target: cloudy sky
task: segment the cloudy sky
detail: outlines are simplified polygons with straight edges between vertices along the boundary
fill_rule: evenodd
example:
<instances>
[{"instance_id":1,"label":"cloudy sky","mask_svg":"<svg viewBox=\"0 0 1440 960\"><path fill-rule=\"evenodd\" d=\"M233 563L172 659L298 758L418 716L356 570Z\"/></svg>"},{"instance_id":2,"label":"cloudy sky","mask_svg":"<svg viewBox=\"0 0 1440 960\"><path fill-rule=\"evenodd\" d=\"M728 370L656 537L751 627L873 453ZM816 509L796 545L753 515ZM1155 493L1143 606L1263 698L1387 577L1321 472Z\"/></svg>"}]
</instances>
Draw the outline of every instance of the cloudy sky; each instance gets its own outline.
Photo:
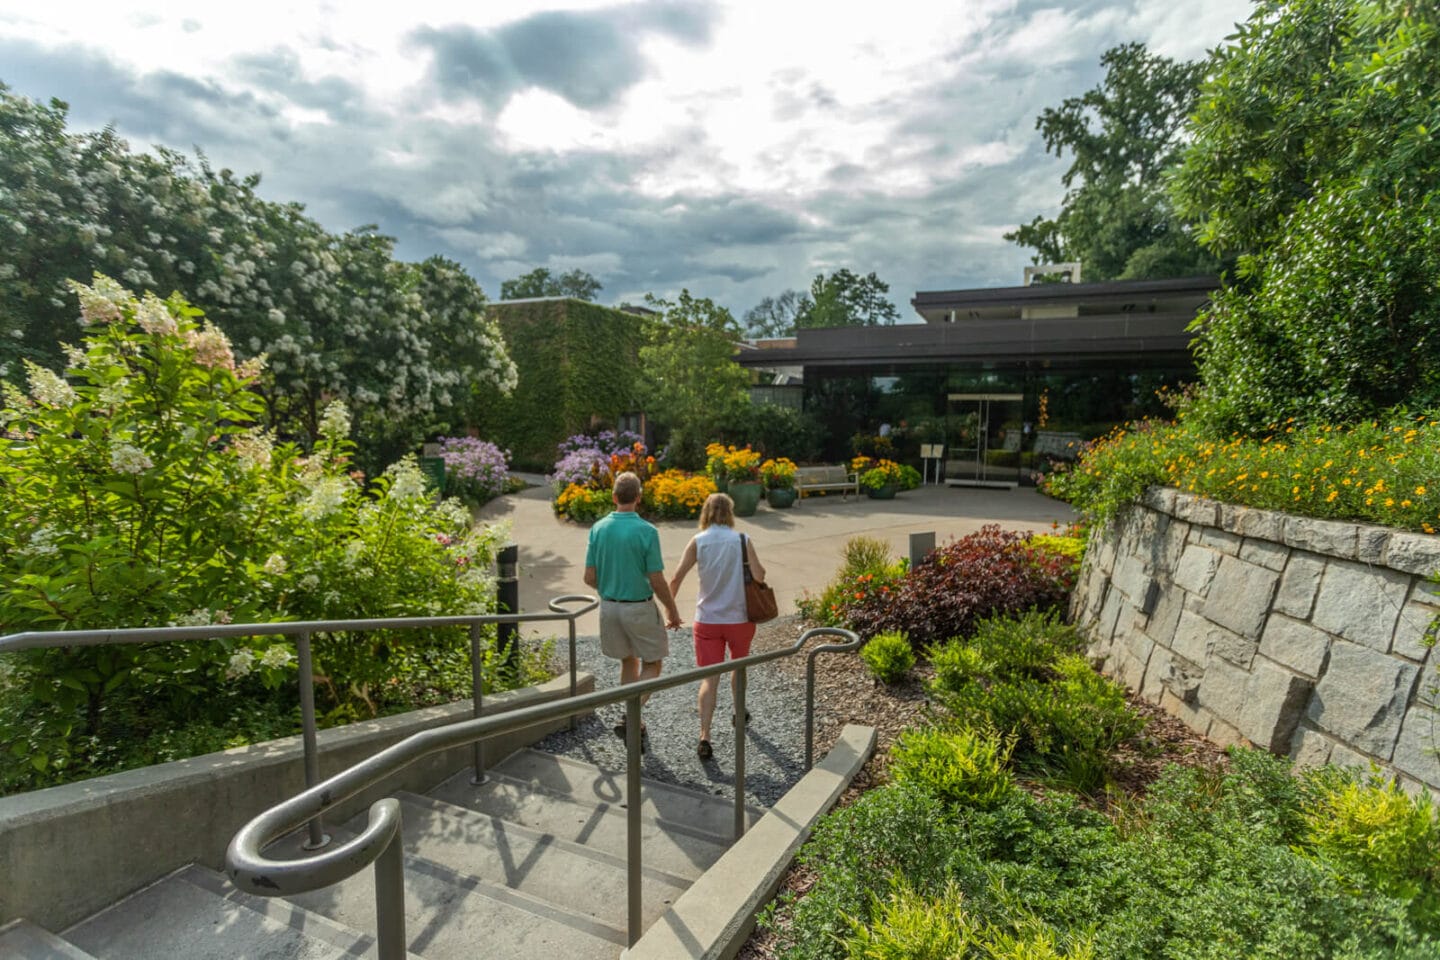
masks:
<instances>
[{"instance_id":1,"label":"cloudy sky","mask_svg":"<svg viewBox=\"0 0 1440 960\"><path fill-rule=\"evenodd\" d=\"M880 274L907 320L914 291L1018 284L1028 255L1001 237L1017 224L1058 209L1064 161L1046 155L1034 124L1039 111L1100 82L1099 56L1115 44L1137 40L1168 56L1192 60L1220 43L1249 12L1250 0L732 0L703 2L584 0L409 1L380 4L261 0L230 4L0 0L0 79L25 96L69 102L73 130L113 125L139 150L154 144L204 151L217 166L263 174L262 195L301 203L331 231L372 223L399 239L398 255L415 260L438 252L462 262L494 298L502 281L537 267L587 270L603 282L602 303L691 290L741 314L759 300L841 267Z\"/></svg>"}]
</instances>

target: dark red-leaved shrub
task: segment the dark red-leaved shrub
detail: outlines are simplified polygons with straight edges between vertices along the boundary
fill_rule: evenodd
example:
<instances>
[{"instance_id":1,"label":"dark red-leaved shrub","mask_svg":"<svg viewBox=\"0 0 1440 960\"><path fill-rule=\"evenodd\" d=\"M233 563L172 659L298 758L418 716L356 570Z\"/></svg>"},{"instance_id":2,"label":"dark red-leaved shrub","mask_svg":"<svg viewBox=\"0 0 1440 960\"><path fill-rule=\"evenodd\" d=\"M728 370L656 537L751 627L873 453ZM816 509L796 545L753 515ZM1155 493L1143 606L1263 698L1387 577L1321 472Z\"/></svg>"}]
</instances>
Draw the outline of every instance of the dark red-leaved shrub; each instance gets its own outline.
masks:
<instances>
[{"instance_id":1,"label":"dark red-leaved shrub","mask_svg":"<svg viewBox=\"0 0 1440 960\"><path fill-rule=\"evenodd\" d=\"M851 628L867 638L886 631L905 631L917 649L954 637L969 636L976 621L996 615L1018 613L1031 608L1046 610L1062 605L1074 583L1074 568L1066 559L1028 545L1029 534L1003 530L997 525L988 525L977 532L937 548L886 593L874 592L854 601L847 612Z\"/></svg>"}]
</instances>

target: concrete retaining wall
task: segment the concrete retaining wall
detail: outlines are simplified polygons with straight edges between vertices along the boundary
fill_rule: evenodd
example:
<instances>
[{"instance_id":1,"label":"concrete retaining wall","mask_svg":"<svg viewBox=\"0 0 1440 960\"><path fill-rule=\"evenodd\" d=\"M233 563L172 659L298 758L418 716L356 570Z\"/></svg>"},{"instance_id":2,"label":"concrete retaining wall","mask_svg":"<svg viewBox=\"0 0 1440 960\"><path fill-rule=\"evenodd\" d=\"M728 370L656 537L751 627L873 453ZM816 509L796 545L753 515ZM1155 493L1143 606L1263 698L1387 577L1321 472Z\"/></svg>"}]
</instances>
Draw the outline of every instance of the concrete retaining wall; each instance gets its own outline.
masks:
<instances>
[{"instance_id":1,"label":"concrete retaining wall","mask_svg":"<svg viewBox=\"0 0 1440 960\"><path fill-rule=\"evenodd\" d=\"M1304 764L1378 765L1413 790L1421 784L1440 790L1440 718L1435 689L1440 683L1435 648L1423 642L1440 614L1440 587L1430 579L1440 568L1440 538L1357 523L1324 521L1218 503L1168 488L1154 488L1109 531L1097 533L1090 545L1071 609L1106 672L1221 744L1246 741Z\"/></svg>"},{"instance_id":2,"label":"concrete retaining wall","mask_svg":"<svg viewBox=\"0 0 1440 960\"><path fill-rule=\"evenodd\" d=\"M254 815L304 789L302 745L299 736L0 798L0 926L21 916L57 932L108 904L192 861L222 870L225 849L234 833ZM322 778L333 774L417 732L471 718L469 701L318 732ZM339 823L397 789L423 793L471 762L470 746L424 757L373 789L336 806L327 819ZM485 715L568 698L568 675L539 686L494 695L485 701ZM492 739L484 746L487 762L496 761L569 723L564 720ZM594 691L593 675L579 676L579 693Z\"/></svg>"}]
</instances>

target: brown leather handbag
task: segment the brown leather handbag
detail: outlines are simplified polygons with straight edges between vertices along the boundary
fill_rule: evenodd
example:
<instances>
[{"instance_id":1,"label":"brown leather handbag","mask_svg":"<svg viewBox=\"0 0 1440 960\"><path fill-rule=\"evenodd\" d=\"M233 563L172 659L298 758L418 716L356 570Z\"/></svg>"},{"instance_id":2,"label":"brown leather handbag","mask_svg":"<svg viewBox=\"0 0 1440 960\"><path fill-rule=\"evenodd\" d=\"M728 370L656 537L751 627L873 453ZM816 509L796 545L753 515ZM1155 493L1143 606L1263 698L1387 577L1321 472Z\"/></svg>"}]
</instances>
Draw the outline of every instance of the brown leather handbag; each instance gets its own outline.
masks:
<instances>
[{"instance_id":1,"label":"brown leather handbag","mask_svg":"<svg viewBox=\"0 0 1440 960\"><path fill-rule=\"evenodd\" d=\"M741 533L742 562L747 618L751 623L763 623L778 617L778 605L774 592L768 584L754 579L749 565L747 537Z\"/></svg>"}]
</instances>

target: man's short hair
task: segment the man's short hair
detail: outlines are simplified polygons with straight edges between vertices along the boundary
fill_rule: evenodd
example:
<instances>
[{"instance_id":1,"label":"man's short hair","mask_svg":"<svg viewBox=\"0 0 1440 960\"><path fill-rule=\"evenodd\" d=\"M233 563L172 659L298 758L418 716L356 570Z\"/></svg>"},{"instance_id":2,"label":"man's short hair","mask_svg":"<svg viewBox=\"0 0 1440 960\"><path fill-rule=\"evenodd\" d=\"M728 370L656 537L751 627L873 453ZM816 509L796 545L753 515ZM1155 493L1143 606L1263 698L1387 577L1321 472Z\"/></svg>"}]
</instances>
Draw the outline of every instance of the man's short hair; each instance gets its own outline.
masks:
<instances>
[{"instance_id":1,"label":"man's short hair","mask_svg":"<svg viewBox=\"0 0 1440 960\"><path fill-rule=\"evenodd\" d=\"M613 492L616 503L623 505L629 505L637 503L641 499L642 489L642 484L639 478L635 473L626 471L618 475L615 480Z\"/></svg>"}]
</instances>

